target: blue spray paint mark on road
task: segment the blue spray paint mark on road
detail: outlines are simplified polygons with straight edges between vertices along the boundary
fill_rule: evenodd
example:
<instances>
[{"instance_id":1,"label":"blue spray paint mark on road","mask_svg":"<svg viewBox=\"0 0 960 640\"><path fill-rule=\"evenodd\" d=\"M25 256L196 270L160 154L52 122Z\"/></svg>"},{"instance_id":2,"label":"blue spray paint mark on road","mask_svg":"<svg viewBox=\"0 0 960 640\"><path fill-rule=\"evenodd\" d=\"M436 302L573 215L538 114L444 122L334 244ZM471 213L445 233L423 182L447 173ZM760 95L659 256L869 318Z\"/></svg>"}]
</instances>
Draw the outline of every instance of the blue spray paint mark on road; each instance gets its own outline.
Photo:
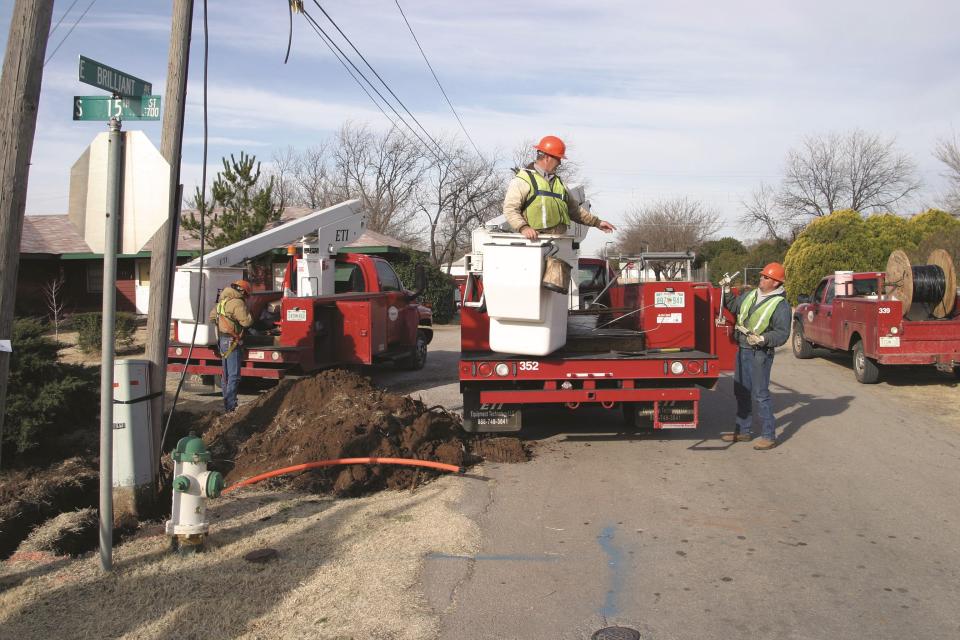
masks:
<instances>
[{"instance_id":1,"label":"blue spray paint mark on road","mask_svg":"<svg viewBox=\"0 0 960 640\"><path fill-rule=\"evenodd\" d=\"M613 541L615 532L615 526L606 526L597 539L599 544L608 557L607 563L610 570L610 579L609 588L606 593L603 605L599 611L600 615L608 618L615 616L619 613L617 601L624 584L622 551L615 546Z\"/></svg>"},{"instance_id":2,"label":"blue spray paint mark on road","mask_svg":"<svg viewBox=\"0 0 960 640\"><path fill-rule=\"evenodd\" d=\"M525 555L515 554L506 554L502 555L490 554L481 554L473 556L467 555L455 555L439 553L432 553L425 556L431 560L460 559L482 561L509 561L532 562L552 562L560 560L560 556Z\"/></svg>"}]
</instances>

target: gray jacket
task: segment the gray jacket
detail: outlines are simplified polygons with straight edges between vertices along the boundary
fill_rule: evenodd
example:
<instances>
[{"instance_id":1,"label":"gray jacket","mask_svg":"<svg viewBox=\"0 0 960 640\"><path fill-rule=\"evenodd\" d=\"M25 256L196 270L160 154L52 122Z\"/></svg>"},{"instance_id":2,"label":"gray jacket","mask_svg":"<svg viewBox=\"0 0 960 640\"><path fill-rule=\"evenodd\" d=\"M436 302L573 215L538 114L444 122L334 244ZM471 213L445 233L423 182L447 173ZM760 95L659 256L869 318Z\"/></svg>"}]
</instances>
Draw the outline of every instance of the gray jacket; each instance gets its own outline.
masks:
<instances>
[{"instance_id":1,"label":"gray jacket","mask_svg":"<svg viewBox=\"0 0 960 640\"><path fill-rule=\"evenodd\" d=\"M775 309L769 323L768 329L761 334L764 338L764 344L758 348L771 349L784 345L789 338L791 321L791 306L781 295L781 301ZM742 303L750 291L746 291L735 297L728 293L724 293L724 303L726 307L734 316L738 316ZM737 332L738 345L742 348L755 348L748 343L744 334Z\"/></svg>"}]
</instances>

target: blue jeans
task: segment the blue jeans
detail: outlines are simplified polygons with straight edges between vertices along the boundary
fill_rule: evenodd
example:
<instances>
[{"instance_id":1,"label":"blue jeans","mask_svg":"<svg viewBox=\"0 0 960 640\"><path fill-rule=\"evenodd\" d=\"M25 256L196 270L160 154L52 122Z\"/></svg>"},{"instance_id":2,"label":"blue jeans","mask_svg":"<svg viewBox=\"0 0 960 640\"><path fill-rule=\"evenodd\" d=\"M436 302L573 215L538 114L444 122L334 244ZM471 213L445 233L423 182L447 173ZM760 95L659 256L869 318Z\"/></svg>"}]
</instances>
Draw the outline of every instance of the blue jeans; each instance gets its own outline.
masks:
<instances>
[{"instance_id":1,"label":"blue jeans","mask_svg":"<svg viewBox=\"0 0 960 640\"><path fill-rule=\"evenodd\" d=\"M759 350L741 346L738 350L734 379L734 391L737 402L736 430L742 434L750 434L752 430L752 403L756 401L761 422L761 438L775 441L776 431L769 388L770 377L774 356L773 351Z\"/></svg>"},{"instance_id":2,"label":"blue jeans","mask_svg":"<svg viewBox=\"0 0 960 640\"><path fill-rule=\"evenodd\" d=\"M241 350L238 346L226 357L222 359L222 379L221 384L225 410L228 412L236 410L238 402L237 398L240 376L241 360L240 362ZM227 353L231 346L232 340L229 336L222 336L219 340L219 349L221 354Z\"/></svg>"}]
</instances>

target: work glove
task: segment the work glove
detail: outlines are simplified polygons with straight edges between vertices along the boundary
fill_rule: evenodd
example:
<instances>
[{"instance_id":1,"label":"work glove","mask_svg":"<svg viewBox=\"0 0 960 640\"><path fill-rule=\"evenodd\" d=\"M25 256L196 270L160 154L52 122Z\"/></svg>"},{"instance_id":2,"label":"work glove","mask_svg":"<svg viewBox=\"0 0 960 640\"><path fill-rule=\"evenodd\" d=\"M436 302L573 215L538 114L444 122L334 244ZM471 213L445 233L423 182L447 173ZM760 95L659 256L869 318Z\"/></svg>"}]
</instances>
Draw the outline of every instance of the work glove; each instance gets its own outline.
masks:
<instances>
[{"instance_id":1,"label":"work glove","mask_svg":"<svg viewBox=\"0 0 960 640\"><path fill-rule=\"evenodd\" d=\"M760 346L764 344L765 340L764 336L756 334L749 334L747 337L747 341L749 345L754 346Z\"/></svg>"},{"instance_id":2,"label":"work glove","mask_svg":"<svg viewBox=\"0 0 960 640\"><path fill-rule=\"evenodd\" d=\"M718 284L723 287L725 291L728 291L732 280L730 276L726 275L720 280Z\"/></svg>"}]
</instances>

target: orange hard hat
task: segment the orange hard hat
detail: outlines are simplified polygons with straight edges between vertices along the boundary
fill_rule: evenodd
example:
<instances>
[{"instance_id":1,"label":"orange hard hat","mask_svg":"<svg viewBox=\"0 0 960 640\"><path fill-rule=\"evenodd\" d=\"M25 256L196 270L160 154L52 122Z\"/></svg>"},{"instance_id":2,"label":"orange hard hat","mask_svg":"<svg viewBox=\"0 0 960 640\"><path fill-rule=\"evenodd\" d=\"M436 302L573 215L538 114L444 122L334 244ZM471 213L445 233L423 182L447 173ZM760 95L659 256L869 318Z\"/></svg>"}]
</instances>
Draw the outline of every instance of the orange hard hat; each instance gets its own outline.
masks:
<instances>
[{"instance_id":1,"label":"orange hard hat","mask_svg":"<svg viewBox=\"0 0 960 640\"><path fill-rule=\"evenodd\" d=\"M547 135L543 137L538 144L533 147L534 149L551 156L562 159L566 159L565 152L565 144L559 137Z\"/></svg>"},{"instance_id":2,"label":"orange hard hat","mask_svg":"<svg viewBox=\"0 0 960 640\"><path fill-rule=\"evenodd\" d=\"M246 280L241 279L232 283L232 287L243 292L246 295L250 295L252 291L252 286L250 282Z\"/></svg>"},{"instance_id":3,"label":"orange hard hat","mask_svg":"<svg viewBox=\"0 0 960 640\"><path fill-rule=\"evenodd\" d=\"M782 264L775 262L773 262L766 265L761 272L761 274L781 283L785 282L785 270Z\"/></svg>"}]
</instances>

